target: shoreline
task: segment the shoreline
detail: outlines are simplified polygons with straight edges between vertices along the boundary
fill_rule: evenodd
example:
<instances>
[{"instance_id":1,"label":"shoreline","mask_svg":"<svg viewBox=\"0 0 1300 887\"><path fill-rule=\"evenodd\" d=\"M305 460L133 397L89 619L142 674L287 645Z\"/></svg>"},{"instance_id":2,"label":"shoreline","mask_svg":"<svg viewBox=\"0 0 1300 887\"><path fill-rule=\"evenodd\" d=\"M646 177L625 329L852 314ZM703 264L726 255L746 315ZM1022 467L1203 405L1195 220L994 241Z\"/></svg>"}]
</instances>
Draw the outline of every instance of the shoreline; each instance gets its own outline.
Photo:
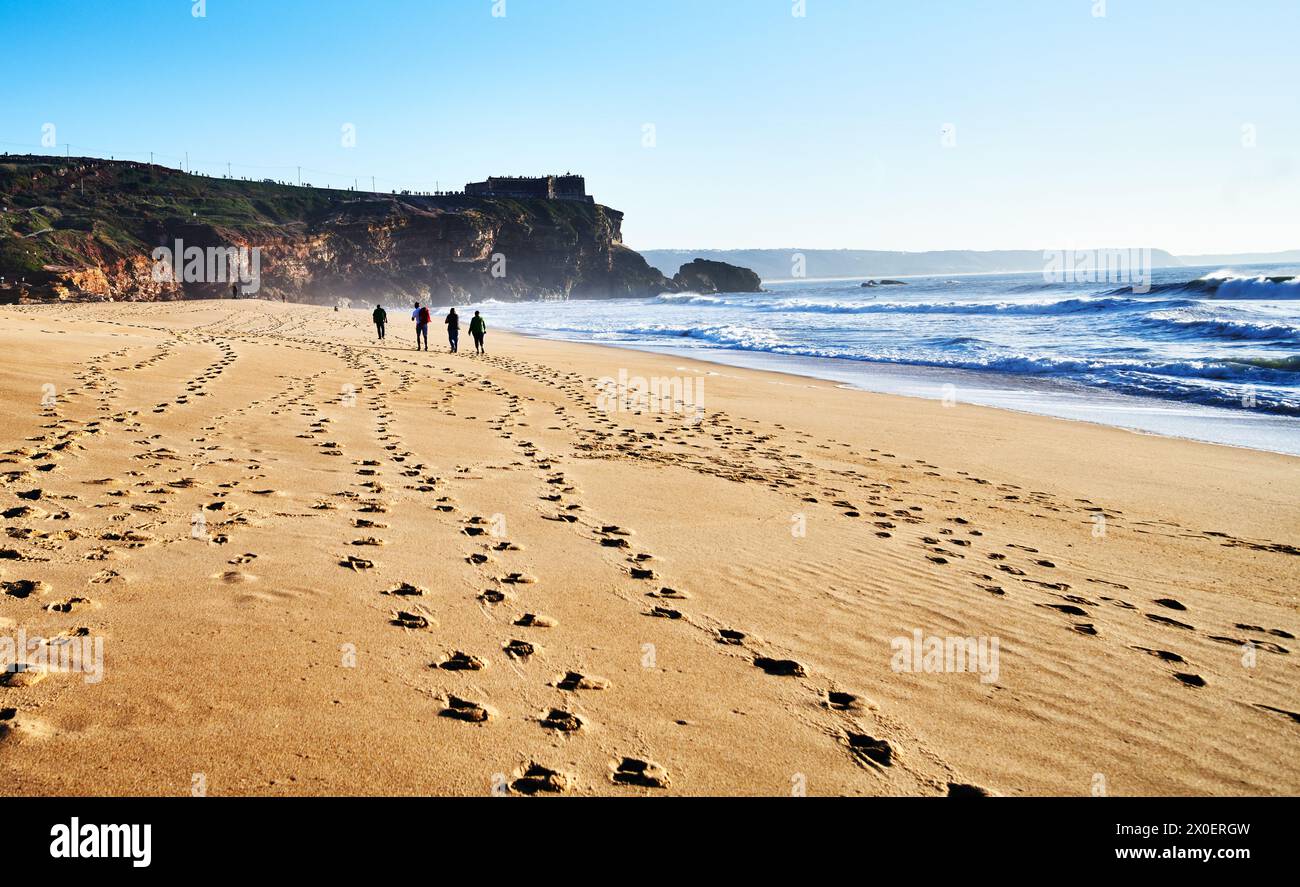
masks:
<instances>
[{"instance_id":1,"label":"shoreline","mask_svg":"<svg viewBox=\"0 0 1300 887\"><path fill-rule=\"evenodd\" d=\"M943 400L943 394L924 394L921 388L940 389L950 380L969 382L969 389L992 391L1005 396L985 394L975 401L959 397L960 403L1015 413L1083 423L1146 435L1257 452L1300 457L1300 419L1274 414L1255 414L1179 401L1119 394L1083 385L1067 385L1055 380L928 365L849 360L723 349L649 348L640 343L590 342L501 327L500 331L542 341L603 347L663 356L673 356L719 367L776 373L802 379L814 379L868 394L926 400ZM1086 415L1090 408L1096 410L1107 402L1125 408L1131 416L1143 413L1191 416L1188 426L1199 420L1225 425L1233 420L1254 422L1261 426L1294 424L1294 430L1281 428L1269 437L1269 445L1181 434L1152 425L1125 424ZM1074 415L1013 406L1010 395L1035 393L1069 399L1077 404ZM874 375L880 385L890 376L902 382L888 387L869 387L865 381L846 377ZM825 367L821 374L780 367L782 363ZM711 356L720 352L733 358L731 362ZM844 373L834 373L836 366L849 368Z\"/></svg>"}]
</instances>

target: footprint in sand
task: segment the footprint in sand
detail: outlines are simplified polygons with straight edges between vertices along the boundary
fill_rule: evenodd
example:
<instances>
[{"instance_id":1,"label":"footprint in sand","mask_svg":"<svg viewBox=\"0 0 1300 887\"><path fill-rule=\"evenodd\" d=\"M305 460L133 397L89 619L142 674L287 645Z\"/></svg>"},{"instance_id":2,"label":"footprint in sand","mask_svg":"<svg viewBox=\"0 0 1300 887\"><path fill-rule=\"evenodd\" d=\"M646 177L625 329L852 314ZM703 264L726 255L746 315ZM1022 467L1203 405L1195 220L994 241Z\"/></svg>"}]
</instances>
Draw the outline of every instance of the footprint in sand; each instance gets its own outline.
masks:
<instances>
[{"instance_id":1,"label":"footprint in sand","mask_svg":"<svg viewBox=\"0 0 1300 887\"><path fill-rule=\"evenodd\" d=\"M545 716L539 719L543 727L563 732L577 732L583 727L584 723L578 716L562 709L551 709Z\"/></svg>"},{"instance_id":2,"label":"footprint in sand","mask_svg":"<svg viewBox=\"0 0 1300 887\"><path fill-rule=\"evenodd\" d=\"M535 762L530 762L510 784L511 789L519 794L532 795L540 793L557 794L567 791L573 781L569 775L546 767Z\"/></svg>"},{"instance_id":3,"label":"footprint in sand","mask_svg":"<svg viewBox=\"0 0 1300 887\"><path fill-rule=\"evenodd\" d=\"M13 597L23 599L33 595L40 596L51 592L51 587L42 580L21 579L13 581L7 581L0 584L4 594Z\"/></svg>"},{"instance_id":4,"label":"footprint in sand","mask_svg":"<svg viewBox=\"0 0 1300 887\"><path fill-rule=\"evenodd\" d=\"M513 659L521 660L525 661L535 654L536 650L534 645L525 641L514 639L507 643L503 648L506 655Z\"/></svg>"},{"instance_id":5,"label":"footprint in sand","mask_svg":"<svg viewBox=\"0 0 1300 887\"><path fill-rule=\"evenodd\" d=\"M1164 661L1174 663L1184 663L1185 659L1181 655L1169 651L1147 648L1139 646L1134 646L1130 648L1156 657Z\"/></svg>"},{"instance_id":6,"label":"footprint in sand","mask_svg":"<svg viewBox=\"0 0 1300 887\"><path fill-rule=\"evenodd\" d=\"M1268 712L1286 717L1290 719L1294 722L1300 724L1300 713L1295 712L1259 703L1255 703L1252 707Z\"/></svg>"},{"instance_id":7,"label":"footprint in sand","mask_svg":"<svg viewBox=\"0 0 1300 887\"><path fill-rule=\"evenodd\" d=\"M663 618L673 620L679 620L683 618L683 614L680 611L660 606L657 606L645 614L655 618Z\"/></svg>"},{"instance_id":8,"label":"footprint in sand","mask_svg":"<svg viewBox=\"0 0 1300 887\"><path fill-rule=\"evenodd\" d=\"M1239 623L1234 626L1243 630L1250 631L1265 632L1272 635L1286 639L1295 639L1295 635L1284 630L1278 629L1266 629L1260 626Z\"/></svg>"},{"instance_id":9,"label":"footprint in sand","mask_svg":"<svg viewBox=\"0 0 1300 887\"><path fill-rule=\"evenodd\" d=\"M1260 640L1247 640L1225 636L1209 635L1208 639L1218 643L1240 647L1252 646L1279 655L1289 655L1289 649L1272 642Z\"/></svg>"},{"instance_id":10,"label":"footprint in sand","mask_svg":"<svg viewBox=\"0 0 1300 887\"><path fill-rule=\"evenodd\" d=\"M478 671L483 669L487 666L487 662L469 654L460 651L456 651L444 661L436 666L441 669L452 671Z\"/></svg>"},{"instance_id":11,"label":"footprint in sand","mask_svg":"<svg viewBox=\"0 0 1300 887\"><path fill-rule=\"evenodd\" d=\"M948 792L947 797L964 797L968 798L977 797L990 797L989 791L981 787L970 784L949 782L947 785Z\"/></svg>"},{"instance_id":12,"label":"footprint in sand","mask_svg":"<svg viewBox=\"0 0 1300 887\"><path fill-rule=\"evenodd\" d=\"M415 630L425 630L437 624L427 616L406 611L396 611L391 620L392 625L406 629Z\"/></svg>"},{"instance_id":13,"label":"footprint in sand","mask_svg":"<svg viewBox=\"0 0 1300 887\"><path fill-rule=\"evenodd\" d=\"M0 673L0 686L11 688L28 688L34 686L47 678L50 674L45 667L22 662L16 662L9 665L7 670Z\"/></svg>"},{"instance_id":14,"label":"footprint in sand","mask_svg":"<svg viewBox=\"0 0 1300 887\"><path fill-rule=\"evenodd\" d=\"M569 692L606 690L610 684L606 679L594 676L588 676L576 671L570 671L553 684L557 688Z\"/></svg>"},{"instance_id":15,"label":"footprint in sand","mask_svg":"<svg viewBox=\"0 0 1300 887\"><path fill-rule=\"evenodd\" d=\"M803 665L794 660L784 659L776 659L764 657L758 657L753 660L754 665L770 675L777 676L800 677L806 676L806 671Z\"/></svg>"},{"instance_id":16,"label":"footprint in sand","mask_svg":"<svg viewBox=\"0 0 1300 887\"><path fill-rule=\"evenodd\" d=\"M650 788L666 788L669 783L669 774L663 767L652 761L648 761L630 757L625 757L614 766L611 778L616 784Z\"/></svg>"},{"instance_id":17,"label":"footprint in sand","mask_svg":"<svg viewBox=\"0 0 1300 887\"><path fill-rule=\"evenodd\" d=\"M482 723L488 721L491 716L490 710L481 704L449 695L447 699L447 707L440 712L440 716L473 723Z\"/></svg>"},{"instance_id":18,"label":"footprint in sand","mask_svg":"<svg viewBox=\"0 0 1300 887\"><path fill-rule=\"evenodd\" d=\"M689 599L689 594L672 588L665 587L657 591L648 592L647 596L654 598L677 600L685 600Z\"/></svg>"},{"instance_id":19,"label":"footprint in sand","mask_svg":"<svg viewBox=\"0 0 1300 887\"><path fill-rule=\"evenodd\" d=\"M385 595L403 597L418 597L423 596L427 593L426 589L405 582L394 588L381 593Z\"/></svg>"},{"instance_id":20,"label":"footprint in sand","mask_svg":"<svg viewBox=\"0 0 1300 887\"><path fill-rule=\"evenodd\" d=\"M0 708L0 742L17 741L48 738L54 734L53 729L46 723L21 715L17 709L12 707Z\"/></svg>"},{"instance_id":21,"label":"footprint in sand","mask_svg":"<svg viewBox=\"0 0 1300 887\"><path fill-rule=\"evenodd\" d=\"M554 628L557 624L556 620L548 616L540 614L526 613L513 623L518 627L548 628Z\"/></svg>"},{"instance_id":22,"label":"footprint in sand","mask_svg":"<svg viewBox=\"0 0 1300 887\"><path fill-rule=\"evenodd\" d=\"M45 607L48 612L70 613L77 609L94 608L98 606L90 599L78 596L74 596L64 601L50 604Z\"/></svg>"},{"instance_id":23,"label":"footprint in sand","mask_svg":"<svg viewBox=\"0 0 1300 887\"><path fill-rule=\"evenodd\" d=\"M827 708L836 711L856 711L869 708L874 709L874 704L867 703L859 696L847 692L831 690L827 692L822 704Z\"/></svg>"},{"instance_id":24,"label":"footprint in sand","mask_svg":"<svg viewBox=\"0 0 1300 887\"><path fill-rule=\"evenodd\" d=\"M1084 617L1090 615L1080 607L1068 604L1039 604L1038 606L1049 609L1052 609L1068 615Z\"/></svg>"},{"instance_id":25,"label":"footprint in sand","mask_svg":"<svg viewBox=\"0 0 1300 887\"><path fill-rule=\"evenodd\" d=\"M894 750L887 740L877 739L865 733L848 732L846 738L849 748L855 758L861 762L881 767L892 767Z\"/></svg>"},{"instance_id":26,"label":"footprint in sand","mask_svg":"<svg viewBox=\"0 0 1300 887\"><path fill-rule=\"evenodd\" d=\"M1166 617L1154 614L1145 614L1147 619L1159 624L1186 630L1194 630L1194 626Z\"/></svg>"}]
</instances>

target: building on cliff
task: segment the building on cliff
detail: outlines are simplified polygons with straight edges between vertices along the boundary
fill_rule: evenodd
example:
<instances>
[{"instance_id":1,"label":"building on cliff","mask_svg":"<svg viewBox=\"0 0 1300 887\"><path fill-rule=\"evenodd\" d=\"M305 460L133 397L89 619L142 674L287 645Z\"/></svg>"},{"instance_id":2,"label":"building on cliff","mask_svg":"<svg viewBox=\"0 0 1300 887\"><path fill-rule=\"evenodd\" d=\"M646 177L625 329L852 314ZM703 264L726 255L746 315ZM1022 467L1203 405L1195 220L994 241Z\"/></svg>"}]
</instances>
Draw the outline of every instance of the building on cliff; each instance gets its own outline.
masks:
<instances>
[{"instance_id":1,"label":"building on cliff","mask_svg":"<svg viewBox=\"0 0 1300 887\"><path fill-rule=\"evenodd\" d=\"M565 200L589 203L595 203L594 198L586 193L584 176L567 174L562 176L528 177L490 177L485 181L466 185L465 192L468 196L525 199Z\"/></svg>"}]
</instances>

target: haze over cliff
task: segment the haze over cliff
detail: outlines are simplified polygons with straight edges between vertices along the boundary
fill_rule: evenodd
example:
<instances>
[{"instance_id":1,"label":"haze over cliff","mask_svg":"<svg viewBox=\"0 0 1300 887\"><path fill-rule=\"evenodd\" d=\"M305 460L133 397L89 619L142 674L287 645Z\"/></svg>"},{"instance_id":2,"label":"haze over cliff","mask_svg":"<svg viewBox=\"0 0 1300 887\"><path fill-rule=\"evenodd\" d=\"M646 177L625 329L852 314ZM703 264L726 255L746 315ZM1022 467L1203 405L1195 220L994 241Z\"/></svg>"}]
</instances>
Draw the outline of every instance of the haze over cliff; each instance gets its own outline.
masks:
<instances>
[{"instance_id":1,"label":"haze over cliff","mask_svg":"<svg viewBox=\"0 0 1300 887\"><path fill-rule=\"evenodd\" d=\"M0 167L0 301L68 299L160 300L230 295L228 280L158 279L155 248L259 249L259 296L315 304L400 297L456 302L490 298L505 300L652 296L678 287L622 243L622 213L599 204L559 200L377 194L198 176L161 166L88 158L3 156Z\"/></svg>"}]
</instances>

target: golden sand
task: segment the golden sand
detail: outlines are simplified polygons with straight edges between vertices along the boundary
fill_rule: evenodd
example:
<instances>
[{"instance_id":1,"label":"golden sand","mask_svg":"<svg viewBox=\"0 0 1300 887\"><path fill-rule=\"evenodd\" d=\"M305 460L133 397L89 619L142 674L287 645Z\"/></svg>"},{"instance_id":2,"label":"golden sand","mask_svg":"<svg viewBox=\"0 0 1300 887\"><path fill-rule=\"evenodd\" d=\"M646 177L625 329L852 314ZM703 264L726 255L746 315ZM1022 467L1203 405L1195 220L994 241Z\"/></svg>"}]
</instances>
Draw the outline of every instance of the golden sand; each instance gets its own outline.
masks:
<instances>
[{"instance_id":1,"label":"golden sand","mask_svg":"<svg viewBox=\"0 0 1300 887\"><path fill-rule=\"evenodd\" d=\"M0 309L0 404L3 408L0 634L104 641L103 680L72 673L15 672L0 690L0 792L7 794L564 794L943 795L955 790L1003 794L1298 794L1300 681L1297 608L1300 460L989 409L867 394L827 383L643 353L489 333L489 356L414 351L403 323L379 346L365 315L251 301L12 308ZM607 409L597 379L627 376L703 379L704 411ZM958 663L946 652L963 637L987 656Z\"/></svg>"}]
</instances>

